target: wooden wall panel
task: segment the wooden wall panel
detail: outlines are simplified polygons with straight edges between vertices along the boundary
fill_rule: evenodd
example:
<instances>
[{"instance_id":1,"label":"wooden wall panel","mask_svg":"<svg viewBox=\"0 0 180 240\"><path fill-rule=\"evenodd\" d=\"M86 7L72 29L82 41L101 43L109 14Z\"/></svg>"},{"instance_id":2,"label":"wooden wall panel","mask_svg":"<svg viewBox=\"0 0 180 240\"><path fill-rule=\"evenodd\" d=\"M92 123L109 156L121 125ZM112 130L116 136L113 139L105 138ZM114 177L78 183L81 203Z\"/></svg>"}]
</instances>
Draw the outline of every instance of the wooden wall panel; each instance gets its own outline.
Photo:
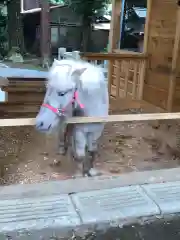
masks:
<instances>
[{"instance_id":1,"label":"wooden wall panel","mask_svg":"<svg viewBox=\"0 0 180 240\"><path fill-rule=\"evenodd\" d=\"M143 99L159 107L166 107L167 101L167 93L169 86L169 76L171 68L172 62L172 54L173 50L176 27L176 14L177 8L176 1L168 0L152 0L151 13L150 11L149 28L148 34L149 36L147 50L150 59L147 67L145 81L144 94Z\"/></svg>"},{"instance_id":2,"label":"wooden wall panel","mask_svg":"<svg viewBox=\"0 0 180 240\"><path fill-rule=\"evenodd\" d=\"M173 104L173 111L180 111L180 82L179 85L177 83L176 86L174 95ZM180 80L179 78L178 82Z\"/></svg>"},{"instance_id":3,"label":"wooden wall panel","mask_svg":"<svg viewBox=\"0 0 180 240\"><path fill-rule=\"evenodd\" d=\"M144 87L144 93L145 93L144 97L145 101L163 109L165 109L167 104L167 95L168 95L167 91L158 89L158 88L153 87L155 86L145 84Z\"/></svg>"},{"instance_id":4,"label":"wooden wall panel","mask_svg":"<svg viewBox=\"0 0 180 240\"><path fill-rule=\"evenodd\" d=\"M172 72L170 80L170 88L169 92L173 93L170 95L169 93L169 104L171 104L173 111L180 111L180 1L177 5L176 30L176 34L175 39L173 56L172 67Z\"/></svg>"}]
</instances>

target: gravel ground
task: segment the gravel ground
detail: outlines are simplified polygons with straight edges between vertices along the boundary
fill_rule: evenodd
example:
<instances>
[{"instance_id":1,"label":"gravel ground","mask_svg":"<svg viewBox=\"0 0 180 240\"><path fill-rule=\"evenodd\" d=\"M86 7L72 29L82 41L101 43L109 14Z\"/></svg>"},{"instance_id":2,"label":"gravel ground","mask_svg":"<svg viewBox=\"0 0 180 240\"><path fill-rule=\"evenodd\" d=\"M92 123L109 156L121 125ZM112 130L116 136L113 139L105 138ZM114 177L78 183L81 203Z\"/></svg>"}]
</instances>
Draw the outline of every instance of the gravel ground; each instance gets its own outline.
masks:
<instances>
[{"instance_id":1,"label":"gravel ground","mask_svg":"<svg viewBox=\"0 0 180 240\"><path fill-rule=\"evenodd\" d=\"M172 120L170 129L166 124L161 124L160 128L154 129L149 122L144 123L140 122L132 123L111 123L107 124L99 145L99 153L95 162L96 166L103 174L116 175L127 172L135 171L156 170L164 168L171 168L178 167L180 164L179 158L176 151L175 134L176 130L176 125ZM0 128L0 144L1 184L28 183L46 181L52 179L59 179L61 180L71 178L76 173L76 166L71 160L69 156L64 157L57 154L57 137L49 135L49 136L37 133L33 127L9 127L5 128Z\"/></svg>"},{"instance_id":2,"label":"gravel ground","mask_svg":"<svg viewBox=\"0 0 180 240\"><path fill-rule=\"evenodd\" d=\"M96 160L96 166L103 174L116 175L127 172L151 170L176 167L180 165L179 154L176 150L175 134L177 126L173 121L168 122L162 121L161 126L156 129L152 127L150 122L142 123L143 122L129 123L111 123L107 124L100 142L99 154ZM46 181L50 179L64 179L71 178L76 173L76 167L69 157L63 157L57 154L57 136L47 136L37 133L33 127L8 127L6 128L0 128L0 168L1 184L28 183ZM32 69L36 68L41 70L40 66L35 68L34 63L18 64L8 64L14 67L19 67ZM169 129L168 125L169 123L171 126Z\"/></svg>"}]
</instances>

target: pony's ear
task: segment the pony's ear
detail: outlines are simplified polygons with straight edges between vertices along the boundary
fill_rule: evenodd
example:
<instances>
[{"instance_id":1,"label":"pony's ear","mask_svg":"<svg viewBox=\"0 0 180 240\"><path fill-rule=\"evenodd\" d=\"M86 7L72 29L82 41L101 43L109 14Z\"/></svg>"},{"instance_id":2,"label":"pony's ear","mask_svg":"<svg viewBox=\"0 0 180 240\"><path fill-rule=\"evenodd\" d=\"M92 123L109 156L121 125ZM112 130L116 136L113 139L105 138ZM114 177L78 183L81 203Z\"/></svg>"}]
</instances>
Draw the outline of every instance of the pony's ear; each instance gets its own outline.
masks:
<instances>
[{"instance_id":1,"label":"pony's ear","mask_svg":"<svg viewBox=\"0 0 180 240\"><path fill-rule=\"evenodd\" d=\"M57 66L59 61L56 59L55 58L50 68L51 69L52 69Z\"/></svg>"},{"instance_id":2,"label":"pony's ear","mask_svg":"<svg viewBox=\"0 0 180 240\"><path fill-rule=\"evenodd\" d=\"M88 90L88 92L93 94L101 89L101 82L104 82L104 76L102 72L97 68L90 68L87 72L87 67L82 66L82 68L79 68L74 70L71 75L74 77L74 80L76 84L76 86L78 86L85 91Z\"/></svg>"},{"instance_id":3,"label":"pony's ear","mask_svg":"<svg viewBox=\"0 0 180 240\"><path fill-rule=\"evenodd\" d=\"M80 77L84 72L87 68L84 67L84 68L74 70L72 73L72 76L76 77Z\"/></svg>"},{"instance_id":4,"label":"pony's ear","mask_svg":"<svg viewBox=\"0 0 180 240\"><path fill-rule=\"evenodd\" d=\"M75 69L71 74L71 75L73 78L76 85L77 88L79 85L80 88L84 87L81 80L81 76L85 71L87 68L83 67L85 68Z\"/></svg>"}]
</instances>

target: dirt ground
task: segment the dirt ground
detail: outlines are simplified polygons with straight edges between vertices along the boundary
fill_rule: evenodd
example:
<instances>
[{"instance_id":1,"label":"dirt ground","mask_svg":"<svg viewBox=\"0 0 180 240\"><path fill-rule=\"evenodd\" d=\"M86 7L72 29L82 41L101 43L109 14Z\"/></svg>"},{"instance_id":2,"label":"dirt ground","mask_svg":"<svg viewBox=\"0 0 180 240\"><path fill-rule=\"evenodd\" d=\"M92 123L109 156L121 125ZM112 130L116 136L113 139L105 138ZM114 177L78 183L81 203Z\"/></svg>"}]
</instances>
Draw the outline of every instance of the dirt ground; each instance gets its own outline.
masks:
<instances>
[{"instance_id":1,"label":"dirt ground","mask_svg":"<svg viewBox=\"0 0 180 240\"><path fill-rule=\"evenodd\" d=\"M95 165L103 174L116 175L127 172L136 171L155 170L166 168L172 168L180 166L180 161L174 149L176 149L176 143L175 139L176 133L176 124L172 121L169 126L167 123L162 123L157 129L152 127L150 123L146 122L146 123L139 122L133 123L111 123L107 124L102 137L100 140L99 153L97 157ZM0 128L0 152L1 176L1 184L28 183L38 182L55 179L62 180L73 177L76 171L76 167L69 156L64 157L57 154L57 137L49 135L47 136L36 132L36 130L32 127L10 127L8 128Z\"/></svg>"}]
</instances>

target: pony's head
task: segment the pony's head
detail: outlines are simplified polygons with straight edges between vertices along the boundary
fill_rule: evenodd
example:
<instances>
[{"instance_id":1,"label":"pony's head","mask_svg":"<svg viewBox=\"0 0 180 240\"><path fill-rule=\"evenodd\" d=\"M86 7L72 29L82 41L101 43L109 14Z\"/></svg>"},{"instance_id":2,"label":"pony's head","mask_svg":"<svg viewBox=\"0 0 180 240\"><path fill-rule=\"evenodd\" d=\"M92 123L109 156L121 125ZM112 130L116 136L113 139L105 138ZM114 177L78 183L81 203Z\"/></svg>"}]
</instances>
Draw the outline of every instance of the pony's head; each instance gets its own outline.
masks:
<instances>
[{"instance_id":1,"label":"pony's head","mask_svg":"<svg viewBox=\"0 0 180 240\"><path fill-rule=\"evenodd\" d=\"M67 117L72 117L73 107L79 105L80 108L83 108L83 103L79 103L78 94L81 91L88 91L93 92L93 89L98 88L97 79L92 86L93 73L91 65L87 63L82 61L62 60L61 61L55 60L48 74L47 88L44 100L39 112L36 118L36 129L42 132L50 132L62 121L66 120ZM92 72L90 76L88 69ZM96 80L98 76L95 76Z\"/></svg>"}]
</instances>

